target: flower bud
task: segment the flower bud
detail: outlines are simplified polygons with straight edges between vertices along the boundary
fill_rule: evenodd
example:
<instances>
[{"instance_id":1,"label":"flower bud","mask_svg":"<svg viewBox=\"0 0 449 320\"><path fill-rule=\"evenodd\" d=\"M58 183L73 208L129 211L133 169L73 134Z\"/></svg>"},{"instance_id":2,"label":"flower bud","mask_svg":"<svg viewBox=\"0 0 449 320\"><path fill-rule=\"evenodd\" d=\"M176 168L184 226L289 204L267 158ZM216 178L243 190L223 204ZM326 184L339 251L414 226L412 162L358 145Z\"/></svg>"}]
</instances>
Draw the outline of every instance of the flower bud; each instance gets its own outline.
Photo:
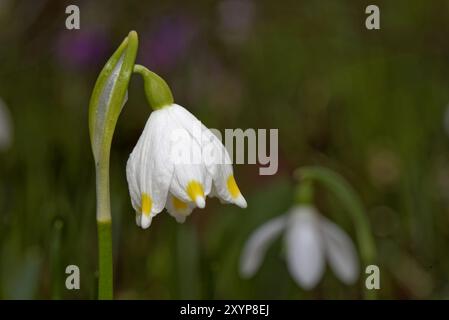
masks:
<instances>
[{"instance_id":1,"label":"flower bud","mask_svg":"<svg viewBox=\"0 0 449 320\"><path fill-rule=\"evenodd\" d=\"M97 166L101 156L108 157L111 143L117 120L123 107L127 99L127 89L134 65L137 51L138 43L137 32L131 31L111 57L103 68L98 77L93 90L89 107L89 128L93 154Z\"/></svg>"}]
</instances>

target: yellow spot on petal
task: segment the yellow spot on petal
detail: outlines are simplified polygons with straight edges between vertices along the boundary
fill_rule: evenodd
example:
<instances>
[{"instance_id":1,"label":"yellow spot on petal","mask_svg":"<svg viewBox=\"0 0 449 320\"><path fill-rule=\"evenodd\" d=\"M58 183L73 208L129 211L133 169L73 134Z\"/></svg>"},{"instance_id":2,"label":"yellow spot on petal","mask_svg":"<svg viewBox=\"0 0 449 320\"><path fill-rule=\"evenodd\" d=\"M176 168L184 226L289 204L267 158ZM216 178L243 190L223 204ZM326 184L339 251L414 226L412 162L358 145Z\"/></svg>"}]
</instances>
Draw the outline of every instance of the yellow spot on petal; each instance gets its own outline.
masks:
<instances>
[{"instance_id":1,"label":"yellow spot on petal","mask_svg":"<svg viewBox=\"0 0 449 320\"><path fill-rule=\"evenodd\" d=\"M227 188L233 199L237 198L240 194L240 191L237 185L233 175L231 175L228 177L227 184Z\"/></svg>"},{"instance_id":2,"label":"yellow spot on petal","mask_svg":"<svg viewBox=\"0 0 449 320\"><path fill-rule=\"evenodd\" d=\"M193 201L195 201L197 197L201 197L204 198L204 191L202 186L198 181L192 180L192 181L188 183L186 190L186 191L188 195L191 199Z\"/></svg>"},{"instance_id":3,"label":"yellow spot on petal","mask_svg":"<svg viewBox=\"0 0 449 320\"><path fill-rule=\"evenodd\" d=\"M147 194L146 193L142 193L141 198L141 210L142 214L149 215L150 215L151 210L152 206L152 201L151 197Z\"/></svg>"},{"instance_id":4,"label":"yellow spot on petal","mask_svg":"<svg viewBox=\"0 0 449 320\"><path fill-rule=\"evenodd\" d=\"M175 209L175 210L180 211L186 210L188 206L187 203L184 202L176 197L173 196L172 201L173 205Z\"/></svg>"}]
</instances>

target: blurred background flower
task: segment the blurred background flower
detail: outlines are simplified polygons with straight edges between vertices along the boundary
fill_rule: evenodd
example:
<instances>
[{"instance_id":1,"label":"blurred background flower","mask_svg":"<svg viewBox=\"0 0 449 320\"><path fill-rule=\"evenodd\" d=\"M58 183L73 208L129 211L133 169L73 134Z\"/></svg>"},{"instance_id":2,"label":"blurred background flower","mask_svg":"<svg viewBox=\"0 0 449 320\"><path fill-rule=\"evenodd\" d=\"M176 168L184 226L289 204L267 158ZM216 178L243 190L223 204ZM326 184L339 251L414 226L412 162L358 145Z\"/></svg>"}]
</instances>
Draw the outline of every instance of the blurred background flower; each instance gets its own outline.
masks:
<instances>
[{"instance_id":1,"label":"blurred background flower","mask_svg":"<svg viewBox=\"0 0 449 320\"><path fill-rule=\"evenodd\" d=\"M259 268L268 245L282 232L285 232L286 260L291 275L302 288L309 290L315 287L322 277L325 270L326 259L337 278L347 285L353 284L357 280L359 273L359 263L355 248L351 240L341 228L324 217L320 216L316 209L310 206L298 206L292 208L289 213L266 222L251 235L242 252L240 271L244 277L251 277Z\"/></svg>"}]
</instances>

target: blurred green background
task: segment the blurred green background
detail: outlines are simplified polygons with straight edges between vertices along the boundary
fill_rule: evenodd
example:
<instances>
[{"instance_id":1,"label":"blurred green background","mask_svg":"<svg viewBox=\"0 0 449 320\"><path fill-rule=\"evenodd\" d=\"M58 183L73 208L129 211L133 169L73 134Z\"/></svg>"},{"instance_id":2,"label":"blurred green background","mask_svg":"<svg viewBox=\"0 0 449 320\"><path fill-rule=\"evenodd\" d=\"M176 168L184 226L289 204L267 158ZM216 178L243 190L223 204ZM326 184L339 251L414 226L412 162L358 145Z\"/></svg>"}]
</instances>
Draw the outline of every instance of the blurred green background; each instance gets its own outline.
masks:
<instances>
[{"instance_id":1,"label":"blurred green background","mask_svg":"<svg viewBox=\"0 0 449 320\"><path fill-rule=\"evenodd\" d=\"M205 210L196 210L185 224L178 224L165 212L156 217L148 231L137 228L127 189L124 167L150 113L139 76L131 78L129 97L115 132L111 158L111 190L114 237L115 297L121 299L229 299L233 298L292 299L363 298L365 276L363 270L357 285L346 287L328 270L316 289L304 292L291 278L284 263L280 240L270 249L260 270L250 281L238 277L239 254L250 232L270 218L283 213L292 205L295 167L320 164L341 173L358 191L366 207L376 241L381 278L380 299L449 298L449 138L449 119L444 119L449 100L449 1L440 1L272 1L263 0L181 1L26 1L0 0L0 96L9 108L13 125L12 146L0 152L0 298L58 298L87 299L96 298L96 271L95 176L87 125L88 102L96 78L107 59L131 29L138 31L140 43L137 61L160 74L171 86L176 100L211 128L279 128L279 172L273 176L258 176L258 165L234 165L235 174L249 205L245 210L210 199ZM324 190L318 190L314 205L354 237L354 228L344 209ZM81 30L65 30L65 6L76 3L81 9ZM65 267L71 263L81 267L81 290L65 290ZM381 30L369 31L365 29L366 5L377 4L381 12Z\"/></svg>"}]
</instances>

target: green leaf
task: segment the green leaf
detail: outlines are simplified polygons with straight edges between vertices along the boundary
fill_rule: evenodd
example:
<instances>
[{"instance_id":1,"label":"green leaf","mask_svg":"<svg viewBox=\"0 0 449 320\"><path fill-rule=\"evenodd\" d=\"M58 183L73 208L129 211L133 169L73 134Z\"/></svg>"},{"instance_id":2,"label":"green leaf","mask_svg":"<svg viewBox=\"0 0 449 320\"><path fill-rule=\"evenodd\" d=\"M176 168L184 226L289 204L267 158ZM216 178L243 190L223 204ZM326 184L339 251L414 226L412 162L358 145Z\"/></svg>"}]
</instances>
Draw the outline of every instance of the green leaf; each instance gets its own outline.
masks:
<instances>
[{"instance_id":1,"label":"green leaf","mask_svg":"<svg viewBox=\"0 0 449 320\"><path fill-rule=\"evenodd\" d=\"M126 101L127 97L127 90L130 78L133 71L138 45L137 32L131 31L111 57L103 68L95 84L91 98L89 108L89 128L92 148L96 164L99 160L102 153L108 156L111 143L117 120Z\"/></svg>"}]
</instances>

